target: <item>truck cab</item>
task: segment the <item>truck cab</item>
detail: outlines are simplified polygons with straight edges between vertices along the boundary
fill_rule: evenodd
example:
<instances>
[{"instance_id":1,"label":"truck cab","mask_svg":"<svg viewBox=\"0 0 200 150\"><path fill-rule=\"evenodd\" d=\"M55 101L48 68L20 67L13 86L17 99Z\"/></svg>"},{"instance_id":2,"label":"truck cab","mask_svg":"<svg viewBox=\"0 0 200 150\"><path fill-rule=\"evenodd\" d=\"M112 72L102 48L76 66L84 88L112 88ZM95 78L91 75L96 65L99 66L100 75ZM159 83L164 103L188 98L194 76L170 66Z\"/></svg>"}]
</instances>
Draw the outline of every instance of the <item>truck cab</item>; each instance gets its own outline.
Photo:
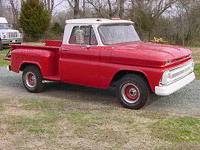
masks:
<instances>
[{"instance_id":1,"label":"truck cab","mask_svg":"<svg viewBox=\"0 0 200 150\"><path fill-rule=\"evenodd\" d=\"M11 61L11 70L15 72L23 71L22 80L25 87L28 91L34 93L43 91L45 80L52 80L104 89L111 87L109 86L115 87L117 96L121 104L125 107L133 109L140 109L145 105L151 92L161 96L166 96L171 94L182 88L193 81L195 78L194 71L194 63L192 57L191 58L192 51L189 49L177 46L147 43L141 41L135 29L132 21L124 20L100 19L95 18L91 19L77 19L67 20L64 34L63 41L46 41L46 46L41 46L21 45L11 44L11 54L5 59Z\"/></svg>"},{"instance_id":2,"label":"truck cab","mask_svg":"<svg viewBox=\"0 0 200 150\"><path fill-rule=\"evenodd\" d=\"M22 38L22 34L17 30L11 29L11 28L6 19L7 18L1 17L0 18L0 50L1 50L4 48L2 47L10 44L21 44L23 40Z\"/></svg>"}]
</instances>

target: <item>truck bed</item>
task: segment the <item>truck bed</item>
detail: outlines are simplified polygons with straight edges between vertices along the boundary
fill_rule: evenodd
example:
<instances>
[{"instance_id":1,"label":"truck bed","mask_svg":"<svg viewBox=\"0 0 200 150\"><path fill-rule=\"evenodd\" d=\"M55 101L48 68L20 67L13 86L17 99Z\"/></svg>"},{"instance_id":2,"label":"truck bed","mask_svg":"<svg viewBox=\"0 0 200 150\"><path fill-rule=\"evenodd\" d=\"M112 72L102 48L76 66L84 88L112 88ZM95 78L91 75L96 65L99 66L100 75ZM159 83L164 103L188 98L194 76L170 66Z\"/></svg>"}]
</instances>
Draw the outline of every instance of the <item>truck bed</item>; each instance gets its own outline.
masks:
<instances>
[{"instance_id":1,"label":"truck bed","mask_svg":"<svg viewBox=\"0 0 200 150\"><path fill-rule=\"evenodd\" d=\"M55 50L59 50L60 46L61 48L62 42L63 41L51 40L46 40L45 42L45 46L31 45L26 45L14 44L10 44L11 48L11 51L16 49L28 49L26 48L31 49L42 49ZM10 51L9 51L5 58L4 59L4 60L11 61L11 54L9 54Z\"/></svg>"},{"instance_id":2,"label":"truck bed","mask_svg":"<svg viewBox=\"0 0 200 150\"><path fill-rule=\"evenodd\" d=\"M11 62L11 70L15 72L18 72L23 70L26 66L31 64L34 65L38 66L40 69L45 80L46 79L52 80L52 79L56 80L60 80L59 75L59 50L61 46L62 42L63 41L45 41L45 46L25 45L11 44L11 54L8 54L5 60L10 60Z\"/></svg>"},{"instance_id":3,"label":"truck bed","mask_svg":"<svg viewBox=\"0 0 200 150\"><path fill-rule=\"evenodd\" d=\"M38 49L45 49L52 50L56 50L60 48L62 44L62 41L51 40L47 40L46 42L45 40L45 46L31 45L26 45L14 44L10 44L11 48L11 50L17 49L20 48L28 48L33 49L31 48Z\"/></svg>"}]
</instances>

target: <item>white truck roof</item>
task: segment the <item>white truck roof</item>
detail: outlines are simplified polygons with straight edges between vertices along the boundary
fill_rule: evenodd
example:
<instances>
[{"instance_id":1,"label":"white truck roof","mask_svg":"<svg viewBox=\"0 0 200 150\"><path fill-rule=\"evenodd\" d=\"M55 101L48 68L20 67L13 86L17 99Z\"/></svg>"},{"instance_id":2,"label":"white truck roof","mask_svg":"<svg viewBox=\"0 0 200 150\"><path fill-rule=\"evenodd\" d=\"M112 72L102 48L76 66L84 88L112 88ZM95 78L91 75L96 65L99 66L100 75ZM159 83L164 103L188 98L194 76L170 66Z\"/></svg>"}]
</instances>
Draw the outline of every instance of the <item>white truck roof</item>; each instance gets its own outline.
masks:
<instances>
[{"instance_id":1,"label":"white truck roof","mask_svg":"<svg viewBox=\"0 0 200 150\"><path fill-rule=\"evenodd\" d=\"M8 23L5 17L0 17L0 24L7 24Z\"/></svg>"},{"instance_id":2,"label":"white truck roof","mask_svg":"<svg viewBox=\"0 0 200 150\"><path fill-rule=\"evenodd\" d=\"M104 24L119 23L133 23L132 21L126 20L116 19L112 19L96 18L86 18L84 19L76 19L66 20L66 23L69 24Z\"/></svg>"}]
</instances>

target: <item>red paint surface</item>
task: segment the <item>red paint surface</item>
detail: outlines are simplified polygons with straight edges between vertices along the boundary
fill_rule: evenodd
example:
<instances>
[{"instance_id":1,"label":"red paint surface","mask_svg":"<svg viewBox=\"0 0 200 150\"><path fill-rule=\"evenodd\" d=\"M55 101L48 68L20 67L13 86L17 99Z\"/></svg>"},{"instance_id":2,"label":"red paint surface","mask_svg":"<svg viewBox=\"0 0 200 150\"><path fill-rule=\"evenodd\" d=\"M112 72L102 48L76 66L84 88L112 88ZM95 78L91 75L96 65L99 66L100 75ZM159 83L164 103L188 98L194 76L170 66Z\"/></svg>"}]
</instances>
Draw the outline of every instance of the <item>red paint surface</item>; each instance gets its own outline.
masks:
<instances>
[{"instance_id":1,"label":"red paint surface","mask_svg":"<svg viewBox=\"0 0 200 150\"><path fill-rule=\"evenodd\" d=\"M13 72L19 72L23 64L34 64L38 66L41 70L44 79L55 80L70 83L106 89L110 86L112 80L116 73L120 71L130 71L143 73L146 77L148 81L153 92L154 92L154 87L159 85L160 80L164 71L181 64L192 58L189 55L193 52L188 49L175 46L164 45L148 43L139 42L122 44L107 46L91 46L88 48L82 45L61 45L60 41L46 41L46 46L13 45L11 45L12 50L11 57L11 67ZM172 64L165 66L166 61L172 60Z\"/></svg>"},{"instance_id":2,"label":"red paint surface","mask_svg":"<svg viewBox=\"0 0 200 150\"><path fill-rule=\"evenodd\" d=\"M28 80L31 85L35 85L35 82L32 81L33 74L29 74L28 79Z\"/></svg>"},{"instance_id":3,"label":"red paint surface","mask_svg":"<svg viewBox=\"0 0 200 150\"><path fill-rule=\"evenodd\" d=\"M61 47L62 43L62 41L48 40L46 40L45 43L46 46L52 46Z\"/></svg>"}]
</instances>

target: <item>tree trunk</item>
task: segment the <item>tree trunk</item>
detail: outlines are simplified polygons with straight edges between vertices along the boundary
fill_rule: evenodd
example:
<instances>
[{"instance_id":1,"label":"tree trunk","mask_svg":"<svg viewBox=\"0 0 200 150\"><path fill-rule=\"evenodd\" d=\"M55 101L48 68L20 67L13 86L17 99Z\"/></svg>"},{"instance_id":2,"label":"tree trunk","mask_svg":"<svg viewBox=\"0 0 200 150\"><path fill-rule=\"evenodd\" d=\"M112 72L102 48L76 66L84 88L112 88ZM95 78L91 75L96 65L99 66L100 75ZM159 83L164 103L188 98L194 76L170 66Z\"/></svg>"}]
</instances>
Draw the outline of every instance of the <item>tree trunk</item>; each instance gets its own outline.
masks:
<instances>
[{"instance_id":1,"label":"tree trunk","mask_svg":"<svg viewBox=\"0 0 200 150\"><path fill-rule=\"evenodd\" d=\"M0 17L3 17L3 9L2 4L2 0L0 0Z\"/></svg>"},{"instance_id":2,"label":"tree trunk","mask_svg":"<svg viewBox=\"0 0 200 150\"><path fill-rule=\"evenodd\" d=\"M51 19L53 9L54 7L54 0L43 0L44 6L47 11L48 9L49 15L50 13L50 17Z\"/></svg>"},{"instance_id":3,"label":"tree trunk","mask_svg":"<svg viewBox=\"0 0 200 150\"><path fill-rule=\"evenodd\" d=\"M109 8L109 15L108 13L109 18L112 18L112 6L110 0L107 0Z\"/></svg>"},{"instance_id":4,"label":"tree trunk","mask_svg":"<svg viewBox=\"0 0 200 150\"><path fill-rule=\"evenodd\" d=\"M124 4L125 0L120 0L120 5L119 16L122 20L124 17Z\"/></svg>"},{"instance_id":5,"label":"tree trunk","mask_svg":"<svg viewBox=\"0 0 200 150\"><path fill-rule=\"evenodd\" d=\"M18 27L17 20L18 22L17 18L18 20L18 15L19 15L18 11L15 5L14 6L14 1L12 0L10 0L11 7L13 16L13 25L16 30Z\"/></svg>"},{"instance_id":6,"label":"tree trunk","mask_svg":"<svg viewBox=\"0 0 200 150\"><path fill-rule=\"evenodd\" d=\"M75 19L79 18L79 14L80 16L79 11L79 0L75 0L74 13L74 17Z\"/></svg>"},{"instance_id":7,"label":"tree trunk","mask_svg":"<svg viewBox=\"0 0 200 150\"><path fill-rule=\"evenodd\" d=\"M83 17L85 17L85 0L83 0Z\"/></svg>"}]
</instances>

